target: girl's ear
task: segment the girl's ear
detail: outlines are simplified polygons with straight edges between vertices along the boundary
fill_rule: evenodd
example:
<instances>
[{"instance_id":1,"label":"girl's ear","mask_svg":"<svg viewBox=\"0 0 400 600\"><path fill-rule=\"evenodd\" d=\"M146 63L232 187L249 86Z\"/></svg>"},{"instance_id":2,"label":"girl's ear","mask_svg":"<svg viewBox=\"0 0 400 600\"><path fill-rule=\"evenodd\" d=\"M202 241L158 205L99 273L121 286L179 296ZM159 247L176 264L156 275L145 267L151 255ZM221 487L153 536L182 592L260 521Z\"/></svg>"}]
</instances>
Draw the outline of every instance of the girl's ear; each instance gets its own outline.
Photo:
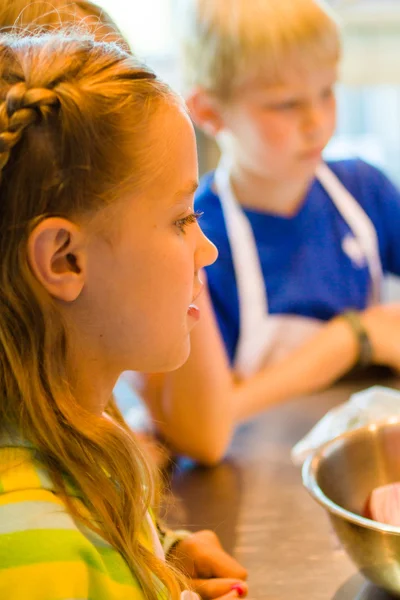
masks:
<instances>
[{"instance_id":1,"label":"girl's ear","mask_svg":"<svg viewBox=\"0 0 400 600\"><path fill-rule=\"evenodd\" d=\"M215 137L223 129L224 124L220 108L218 101L202 88L199 87L194 89L186 99L186 102L191 116L195 124L208 135Z\"/></svg>"},{"instance_id":2,"label":"girl's ear","mask_svg":"<svg viewBox=\"0 0 400 600\"><path fill-rule=\"evenodd\" d=\"M84 237L80 229L73 223L64 218L52 217L40 222L32 231L28 240L28 261L35 276L51 296L66 302L72 302L78 298L85 284L87 263L84 243Z\"/></svg>"}]
</instances>

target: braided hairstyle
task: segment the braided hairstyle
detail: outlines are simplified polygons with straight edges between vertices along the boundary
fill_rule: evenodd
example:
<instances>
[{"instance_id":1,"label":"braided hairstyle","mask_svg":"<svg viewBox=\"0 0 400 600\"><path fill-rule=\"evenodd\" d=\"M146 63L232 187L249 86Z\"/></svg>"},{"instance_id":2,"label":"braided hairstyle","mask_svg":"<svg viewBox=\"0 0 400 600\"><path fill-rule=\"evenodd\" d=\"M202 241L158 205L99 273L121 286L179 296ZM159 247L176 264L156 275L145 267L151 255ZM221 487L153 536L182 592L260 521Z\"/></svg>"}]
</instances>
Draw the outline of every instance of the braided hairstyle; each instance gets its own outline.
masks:
<instances>
[{"instance_id":1,"label":"braided hairstyle","mask_svg":"<svg viewBox=\"0 0 400 600\"><path fill-rule=\"evenodd\" d=\"M28 127L36 123L60 103L54 91L45 89L28 89L25 82L20 82L9 88L6 97L0 108L0 154L0 172L4 168L10 156L11 151L16 144L20 141L24 131Z\"/></svg>"},{"instance_id":2,"label":"braided hairstyle","mask_svg":"<svg viewBox=\"0 0 400 600\"><path fill-rule=\"evenodd\" d=\"M153 498L154 482L129 429L121 419L108 419L85 411L68 384L68 335L57 304L34 277L27 260L27 244L30 233L39 222L49 216L59 216L72 220L89 216L122 196L127 186L141 185L150 178L148 139L152 118L159 110L176 110L180 100L150 72L115 44L94 41L88 37L60 33L32 37L0 36L0 420L2 431L19 433L35 447L71 512L80 520L103 535L123 556L138 578L147 599L154 599L165 586L171 598L179 598L180 583L170 568L140 544L138 534L146 511ZM62 473L67 473L81 492L91 516L68 497Z\"/></svg>"}]
</instances>

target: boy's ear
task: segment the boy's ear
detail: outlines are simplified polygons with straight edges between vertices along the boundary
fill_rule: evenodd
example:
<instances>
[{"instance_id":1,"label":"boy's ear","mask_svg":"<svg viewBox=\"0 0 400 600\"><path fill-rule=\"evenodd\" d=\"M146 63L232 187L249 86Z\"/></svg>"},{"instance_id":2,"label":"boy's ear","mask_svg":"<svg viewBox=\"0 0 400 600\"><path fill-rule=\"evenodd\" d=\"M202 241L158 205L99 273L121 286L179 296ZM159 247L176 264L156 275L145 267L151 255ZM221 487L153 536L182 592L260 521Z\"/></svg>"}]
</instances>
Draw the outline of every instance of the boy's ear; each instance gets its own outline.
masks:
<instances>
[{"instance_id":1,"label":"boy's ear","mask_svg":"<svg viewBox=\"0 0 400 600\"><path fill-rule=\"evenodd\" d=\"M186 98L186 102L191 116L195 124L208 135L214 137L223 129L224 124L219 104L217 100L204 90L199 87L193 90Z\"/></svg>"},{"instance_id":2,"label":"boy's ear","mask_svg":"<svg viewBox=\"0 0 400 600\"><path fill-rule=\"evenodd\" d=\"M86 274L86 256L83 243L83 235L76 225L66 219L56 217L52 217L43 220L34 228L29 237L27 247L29 264L35 276L51 296L66 302L72 302L78 298L84 286Z\"/></svg>"}]
</instances>

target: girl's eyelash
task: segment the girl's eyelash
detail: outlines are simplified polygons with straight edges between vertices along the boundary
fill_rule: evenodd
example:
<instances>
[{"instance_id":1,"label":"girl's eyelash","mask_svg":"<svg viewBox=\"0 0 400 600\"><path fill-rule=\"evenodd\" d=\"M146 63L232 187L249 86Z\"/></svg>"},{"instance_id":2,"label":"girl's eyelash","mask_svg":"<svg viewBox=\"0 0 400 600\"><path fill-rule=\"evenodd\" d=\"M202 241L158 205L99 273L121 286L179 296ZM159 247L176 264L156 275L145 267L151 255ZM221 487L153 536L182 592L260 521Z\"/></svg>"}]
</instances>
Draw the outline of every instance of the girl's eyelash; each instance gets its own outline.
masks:
<instances>
[{"instance_id":1,"label":"girl's eyelash","mask_svg":"<svg viewBox=\"0 0 400 600\"><path fill-rule=\"evenodd\" d=\"M181 232L185 233L185 228L189 225L194 223L198 221L199 219L203 214L203 212L196 211L176 221L175 224L180 230Z\"/></svg>"}]
</instances>

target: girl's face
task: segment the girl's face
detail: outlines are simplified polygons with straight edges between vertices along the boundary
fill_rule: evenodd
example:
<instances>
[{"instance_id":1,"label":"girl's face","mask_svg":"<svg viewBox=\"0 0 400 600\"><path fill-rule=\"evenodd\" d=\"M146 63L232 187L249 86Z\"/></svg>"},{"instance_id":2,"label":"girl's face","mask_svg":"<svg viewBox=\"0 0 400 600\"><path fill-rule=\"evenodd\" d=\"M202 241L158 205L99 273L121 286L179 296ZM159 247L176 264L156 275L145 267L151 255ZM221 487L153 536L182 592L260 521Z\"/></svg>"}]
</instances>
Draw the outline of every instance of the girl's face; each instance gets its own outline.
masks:
<instances>
[{"instance_id":1,"label":"girl's face","mask_svg":"<svg viewBox=\"0 0 400 600\"><path fill-rule=\"evenodd\" d=\"M78 301L87 317L84 327L98 350L99 360L119 373L123 370L164 371L176 368L187 359L190 348L190 333L198 318L196 309L191 307L202 289L199 270L216 260L217 250L203 234L194 215L193 200L198 178L196 144L193 128L188 117L181 108L169 107L160 110L152 125L155 134L150 144L147 139L149 158L154 166L154 173L141 193L136 192L119 202L110 226L110 235L92 235L87 248L87 276L84 288Z\"/></svg>"},{"instance_id":2,"label":"girl's face","mask_svg":"<svg viewBox=\"0 0 400 600\"><path fill-rule=\"evenodd\" d=\"M336 81L336 66L332 65L306 70L296 71L295 65L290 65L283 84L265 85L262 81L252 80L236 93L236 97L223 108L224 136L235 163L259 176L286 181L312 176L321 158L322 151L332 135L335 127L335 100L333 88Z\"/></svg>"}]
</instances>

